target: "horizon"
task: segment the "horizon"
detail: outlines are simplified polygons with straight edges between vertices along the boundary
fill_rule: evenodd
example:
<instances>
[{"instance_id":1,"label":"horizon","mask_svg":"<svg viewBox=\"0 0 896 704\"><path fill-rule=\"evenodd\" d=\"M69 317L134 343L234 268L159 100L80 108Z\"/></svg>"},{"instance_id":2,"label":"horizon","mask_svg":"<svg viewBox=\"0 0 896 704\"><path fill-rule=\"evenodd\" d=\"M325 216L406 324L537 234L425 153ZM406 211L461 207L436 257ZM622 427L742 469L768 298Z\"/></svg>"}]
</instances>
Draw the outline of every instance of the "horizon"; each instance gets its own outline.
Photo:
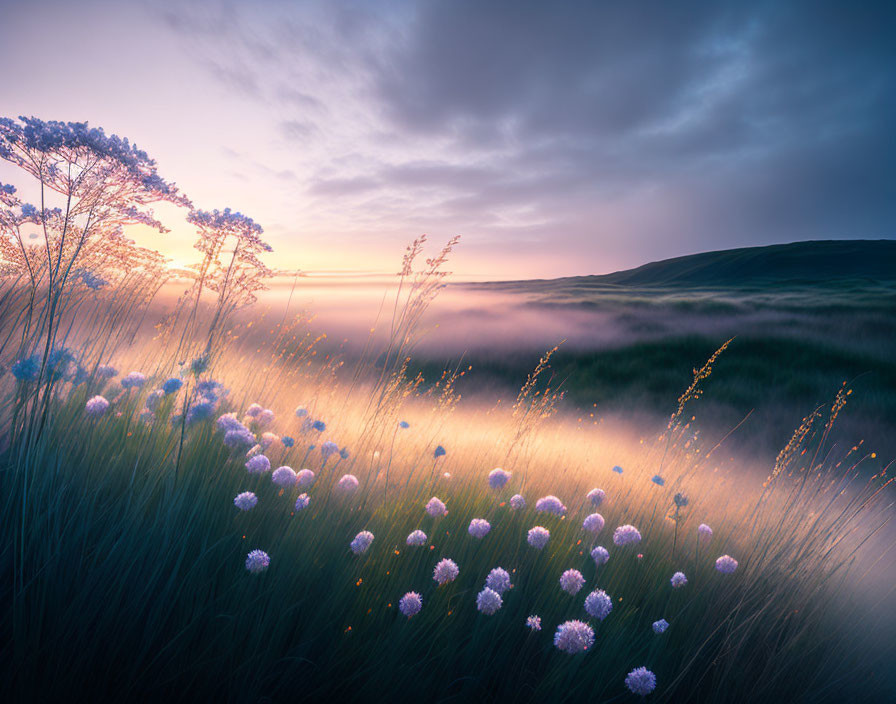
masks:
<instances>
[{"instance_id":1,"label":"horizon","mask_svg":"<svg viewBox=\"0 0 896 704\"><path fill-rule=\"evenodd\" d=\"M201 209L232 207L260 222L283 268L390 272L409 241L426 232L434 248L458 233L462 238L453 267L459 280L513 280L601 274L706 251L824 239L888 239L894 237L896 160L888 129L896 114L895 53L887 37L894 11L883 3L856 14L841 6L800 2L632 8L573 2L561 16L536 3L384 3L374 9L354 2L259 3L246 7L208 0L188 6L146 2L5 2L0 54L9 74L31 78L9 83L5 93L3 114L87 122L138 143ZM194 231L174 208L158 209L171 234L163 238L134 230L138 243L157 247L179 267L193 261ZM34 65L30 46L41 46L41 61Z\"/></svg>"}]
</instances>

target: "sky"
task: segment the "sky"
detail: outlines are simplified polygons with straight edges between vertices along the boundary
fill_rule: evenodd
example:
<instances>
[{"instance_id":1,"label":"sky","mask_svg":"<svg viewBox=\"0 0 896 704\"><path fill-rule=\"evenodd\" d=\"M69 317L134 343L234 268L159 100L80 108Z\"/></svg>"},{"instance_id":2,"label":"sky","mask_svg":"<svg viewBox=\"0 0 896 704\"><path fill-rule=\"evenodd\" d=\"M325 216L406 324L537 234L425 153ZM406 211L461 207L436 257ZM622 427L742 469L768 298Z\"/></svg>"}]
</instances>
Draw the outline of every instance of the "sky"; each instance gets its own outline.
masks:
<instances>
[{"instance_id":1,"label":"sky","mask_svg":"<svg viewBox=\"0 0 896 704\"><path fill-rule=\"evenodd\" d=\"M317 272L395 272L407 242L426 232L434 246L459 233L462 240L451 267L461 279L519 279L602 273L701 251L811 239L896 238L896 3L759 0L748 2L630 2L497 0L192 2L0 0L0 59L4 72L0 114L87 122L131 139L157 159L162 176L175 182L203 209L232 207L259 221L275 251L273 266ZM192 231L182 211L161 211L170 234L150 241L180 265L195 260ZM0 180L16 181L0 169Z\"/></svg>"}]
</instances>

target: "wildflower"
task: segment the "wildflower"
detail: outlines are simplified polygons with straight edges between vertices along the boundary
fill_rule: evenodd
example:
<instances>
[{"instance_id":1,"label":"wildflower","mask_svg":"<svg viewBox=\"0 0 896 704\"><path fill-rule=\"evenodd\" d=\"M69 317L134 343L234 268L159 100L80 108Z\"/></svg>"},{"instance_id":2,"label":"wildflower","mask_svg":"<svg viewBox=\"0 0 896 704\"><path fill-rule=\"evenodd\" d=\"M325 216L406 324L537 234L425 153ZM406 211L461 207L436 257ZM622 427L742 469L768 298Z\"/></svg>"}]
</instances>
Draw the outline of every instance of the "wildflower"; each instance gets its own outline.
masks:
<instances>
[{"instance_id":1,"label":"wildflower","mask_svg":"<svg viewBox=\"0 0 896 704\"><path fill-rule=\"evenodd\" d=\"M309 487L315 482L315 473L309 469L301 469L296 476L296 485L301 488Z\"/></svg>"},{"instance_id":2,"label":"wildflower","mask_svg":"<svg viewBox=\"0 0 896 704\"><path fill-rule=\"evenodd\" d=\"M495 468L488 474L488 482L490 487L494 489L501 489L507 482L510 479L511 473L499 468Z\"/></svg>"},{"instance_id":3,"label":"wildflower","mask_svg":"<svg viewBox=\"0 0 896 704\"><path fill-rule=\"evenodd\" d=\"M583 529L596 534L602 530L605 524L604 519L601 514L593 513L586 517L583 523Z\"/></svg>"},{"instance_id":4,"label":"wildflower","mask_svg":"<svg viewBox=\"0 0 896 704\"><path fill-rule=\"evenodd\" d=\"M555 496L550 495L538 499L535 507L538 512L546 512L561 516L565 514L567 510L566 506Z\"/></svg>"},{"instance_id":5,"label":"wildflower","mask_svg":"<svg viewBox=\"0 0 896 704\"><path fill-rule=\"evenodd\" d=\"M256 420L264 409L260 404L256 403L252 403L246 410L245 415Z\"/></svg>"},{"instance_id":6,"label":"wildflower","mask_svg":"<svg viewBox=\"0 0 896 704\"><path fill-rule=\"evenodd\" d=\"M484 538L492 528L487 520L475 518L471 520L468 530L469 534L479 539Z\"/></svg>"},{"instance_id":7,"label":"wildflower","mask_svg":"<svg viewBox=\"0 0 896 704\"><path fill-rule=\"evenodd\" d=\"M410 424L406 421L400 421L398 425L399 425L400 428L405 429L409 428Z\"/></svg>"},{"instance_id":8,"label":"wildflower","mask_svg":"<svg viewBox=\"0 0 896 704\"><path fill-rule=\"evenodd\" d=\"M608 561L609 557L609 552L605 548L601 546L596 546L591 552L591 556L597 566L604 564Z\"/></svg>"},{"instance_id":9,"label":"wildflower","mask_svg":"<svg viewBox=\"0 0 896 704\"><path fill-rule=\"evenodd\" d=\"M503 603L501 595L490 588L486 587L477 595L476 603L479 611L487 615L492 615L500 609Z\"/></svg>"},{"instance_id":10,"label":"wildflower","mask_svg":"<svg viewBox=\"0 0 896 704\"><path fill-rule=\"evenodd\" d=\"M202 354L191 360L190 367L191 373L195 376L199 376L208 370L210 360L208 355Z\"/></svg>"},{"instance_id":11,"label":"wildflower","mask_svg":"<svg viewBox=\"0 0 896 704\"><path fill-rule=\"evenodd\" d=\"M105 364L100 364L97 368L97 376L104 378L111 378L117 375L118 373L116 369L113 366Z\"/></svg>"},{"instance_id":12,"label":"wildflower","mask_svg":"<svg viewBox=\"0 0 896 704\"><path fill-rule=\"evenodd\" d=\"M545 547L550 537L548 529L538 526L536 526L528 531L527 538L528 545L540 550Z\"/></svg>"},{"instance_id":13,"label":"wildflower","mask_svg":"<svg viewBox=\"0 0 896 704\"><path fill-rule=\"evenodd\" d=\"M486 586L501 595L506 591L512 588L512 586L509 573L502 568L498 567L491 570L488 575L486 581Z\"/></svg>"},{"instance_id":14,"label":"wildflower","mask_svg":"<svg viewBox=\"0 0 896 704\"><path fill-rule=\"evenodd\" d=\"M586 597L584 604L584 608L589 615L602 621L609 615L613 607L612 600L608 594L602 590L595 590Z\"/></svg>"},{"instance_id":15,"label":"wildflower","mask_svg":"<svg viewBox=\"0 0 896 704\"><path fill-rule=\"evenodd\" d=\"M447 454L445 448L440 445L435 448L434 454L434 458L437 459L440 457L444 456Z\"/></svg>"},{"instance_id":16,"label":"wildflower","mask_svg":"<svg viewBox=\"0 0 896 704\"><path fill-rule=\"evenodd\" d=\"M654 475L651 480L654 483L660 486L662 486L665 484L665 480L660 476L658 475Z\"/></svg>"},{"instance_id":17,"label":"wildflower","mask_svg":"<svg viewBox=\"0 0 896 704\"><path fill-rule=\"evenodd\" d=\"M531 615L526 619L526 623L527 627L534 631L541 631L541 620L539 616L535 615Z\"/></svg>"},{"instance_id":18,"label":"wildflower","mask_svg":"<svg viewBox=\"0 0 896 704\"><path fill-rule=\"evenodd\" d=\"M715 566L718 571L724 574L729 574L734 572L738 566L738 562L733 558L727 555L723 555L716 560Z\"/></svg>"},{"instance_id":19,"label":"wildflower","mask_svg":"<svg viewBox=\"0 0 896 704\"><path fill-rule=\"evenodd\" d=\"M559 580L561 588L569 594L574 595L580 591L585 582L583 575L577 570L573 569L569 569L564 571Z\"/></svg>"},{"instance_id":20,"label":"wildflower","mask_svg":"<svg viewBox=\"0 0 896 704\"><path fill-rule=\"evenodd\" d=\"M673 500L677 507L682 508L688 505L688 500L687 496L680 492L679 492L674 495Z\"/></svg>"},{"instance_id":21,"label":"wildflower","mask_svg":"<svg viewBox=\"0 0 896 704\"><path fill-rule=\"evenodd\" d=\"M617 527L614 532L613 539L614 544L618 546L629 544L634 544L640 542L641 538L640 532L633 526L628 524Z\"/></svg>"},{"instance_id":22,"label":"wildflower","mask_svg":"<svg viewBox=\"0 0 896 704\"><path fill-rule=\"evenodd\" d=\"M135 388L139 388L143 386L146 380L145 375L139 372L131 372L121 379L121 386L126 389Z\"/></svg>"},{"instance_id":23,"label":"wildflower","mask_svg":"<svg viewBox=\"0 0 896 704\"><path fill-rule=\"evenodd\" d=\"M219 382L212 380L205 380L197 383L195 387L196 394L204 400L212 402L216 402L222 397L228 394L228 390Z\"/></svg>"},{"instance_id":24,"label":"wildflower","mask_svg":"<svg viewBox=\"0 0 896 704\"><path fill-rule=\"evenodd\" d=\"M657 634L661 634L665 632L669 626L669 623L664 619L660 619L652 624L653 631Z\"/></svg>"},{"instance_id":25,"label":"wildflower","mask_svg":"<svg viewBox=\"0 0 896 704\"><path fill-rule=\"evenodd\" d=\"M260 442L261 448L264 450L268 448L279 440L279 437L275 433L271 432L264 432L261 436Z\"/></svg>"},{"instance_id":26,"label":"wildflower","mask_svg":"<svg viewBox=\"0 0 896 704\"><path fill-rule=\"evenodd\" d=\"M644 667L640 667L630 672L625 679L625 684L632 693L642 696L649 694L656 688L656 678L654 673Z\"/></svg>"},{"instance_id":27,"label":"wildflower","mask_svg":"<svg viewBox=\"0 0 896 704\"><path fill-rule=\"evenodd\" d=\"M345 459L349 458L349 452L347 448L348 447L344 447L339 450L339 454L340 458Z\"/></svg>"},{"instance_id":28,"label":"wildflower","mask_svg":"<svg viewBox=\"0 0 896 704\"><path fill-rule=\"evenodd\" d=\"M293 469L287 466L280 466L272 474L272 482L282 488L289 488L295 486L297 479L297 475Z\"/></svg>"},{"instance_id":29,"label":"wildflower","mask_svg":"<svg viewBox=\"0 0 896 704\"><path fill-rule=\"evenodd\" d=\"M188 425L208 419L214 414L214 402L206 400L192 405L188 411L186 421Z\"/></svg>"},{"instance_id":30,"label":"wildflower","mask_svg":"<svg viewBox=\"0 0 896 704\"><path fill-rule=\"evenodd\" d=\"M311 423L311 428L319 432L323 432L326 428L326 424L322 421L318 420Z\"/></svg>"},{"instance_id":31,"label":"wildflower","mask_svg":"<svg viewBox=\"0 0 896 704\"><path fill-rule=\"evenodd\" d=\"M108 400L103 397L104 396L97 395L88 400L85 405L85 412L88 416L95 417L102 416L108 409L110 405Z\"/></svg>"},{"instance_id":32,"label":"wildflower","mask_svg":"<svg viewBox=\"0 0 896 704\"><path fill-rule=\"evenodd\" d=\"M510 505L513 510L518 510L523 508L526 506L526 502L523 496L519 494L517 494L510 498Z\"/></svg>"},{"instance_id":33,"label":"wildflower","mask_svg":"<svg viewBox=\"0 0 896 704\"><path fill-rule=\"evenodd\" d=\"M616 473L621 474L623 473L623 468L617 465L612 468L612 471Z\"/></svg>"},{"instance_id":34,"label":"wildflower","mask_svg":"<svg viewBox=\"0 0 896 704\"><path fill-rule=\"evenodd\" d=\"M678 588L682 587L686 585L688 581L684 573L679 571L673 574L670 581L673 588Z\"/></svg>"},{"instance_id":35,"label":"wildflower","mask_svg":"<svg viewBox=\"0 0 896 704\"><path fill-rule=\"evenodd\" d=\"M149 394L146 399L145 404L146 408L153 412L156 411L164 395L164 393L161 389L157 389Z\"/></svg>"},{"instance_id":36,"label":"wildflower","mask_svg":"<svg viewBox=\"0 0 896 704\"><path fill-rule=\"evenodd\" d=\"M357 555L364 553L371 545L374 539L374 535L368 531L360 531L352 541L350 545L352 552Z\"/></svg>"},{"instance_id":37,"label":"wildflower","mask_svg":"<svg viewBox=\"0 0 896 704\"><path fill-rule=\"evenodd\" d=\"M300 406L295 409L295 415L300 418L303 417L307 416L309 412L308 409L302 406Z\"/></svg>"},{"instance_id":38,"label":"wildflower","mask_svg":"<svg viewBox=\"0 0 896 704\"><path fill-rule=\"evenodd\" d=\"M421 611L422 607L422 596L416 592L408 592L399 600L399 609L401 613L409 618Z\"/></svg>"},{"instance_id":39,"label":"wildflower","mask_svg":"<svg viewBox=\"0 0 896 704\"><path fill-rule=\"evenodd\" d=\"M247 491L239 494L234 498L234 505L242 511L247 511L253 508L257 504L258 500L257 496L252 492Z\"/></svg>"},{"instance_id":40,"label":"wildflower","mask_svg":"<svg viewBox=\"0 0 896 704\"><path fill-rule=\"evenodd\" d=\"M176 377L173 377L168 379L163 383L161 388L165 395L169 395L175 393L182 387L183 383L181 379Z\"/></svg>"},{"instance_id":41,"label":"wildflower","mask_svg":"<svg viewBox=\"0 0 896 704\"><path fill-rule=\"evenodd\" d=\"M295 511L299 511L303 510L309 506L310 502L310 498L307 493L301 493L297 498L295 504Z\"/></svg>"},{"instance_id":42,"label":"wildflower","mask_svg":"<svg viewBox=\"0 0 896 704\"><path fill-rule=\"evenodd\" d=\"M294 438L290 436L282 436L281 439L282 444L287 448L290 448L294 446L295 442Z\"/></svg>"},{"instance_id":43,"label":"wildflower","mask_svg":"<svg viewBox=\"0 0 896 704\"><path fill-rule=\"evenodd\" d=\"M257 574L264 571L269 567L270 561L269 555L264 551L256 549L248 553L245 564L247 570L253 574Z\"/></svg>"},{"instance_id":44,"label":"wildflower","mask_svg":"<svg viewBox=\"0 0 896 704\"><path fill-rule=\"evenodd\" d=\"M341 477L336 486L337 491L343 494L349 494L353 493L358 489L359 483L358 479L354 475L346 474Z\"/></svg>"},{"instance_id":45,"label":"wildflower","mask_svg":"<svg viewBox=\"0 0 896 704\"><path fill-rule=\"evenodd\" d=\"M249 429L244 428L228 430L225 435L224 440L225 446L236 450L252 446L255 442L255 438Z\"/></svg>"},{"instance_id":46,"label":"wildflower","mask_svg":"<svg viewBox=\"0 0 896 704\"><path fill-rule=\"evenodd\" d=\"M320 447L320 451L324 462L326 462L330 456L334 455L339 453L339 449L338 445L334 442L330 441L323 442Z\"/></svg>"},{"instance_id":47,"label":"wildflower","mask_svg":"<svg viewBox=\"0 0 896 704\"><path fill-rule=\"evenodd\" d=\"M446 516L448 512L445 504L441 500L436 497L432 497L426 505L425 509L428 515L432 517L439 517Z\"/></svg>"},{"instance_id":48,"label":"wildflower","mask_svg":"<svg viewBox=\"0 0 896 704\"><path fill-rule=\"evenodd\" d=\"M227 413L220 416L216 421L216 427L219 431L228 432L226 431L245 429L245 426L242 425L236 417L236 413Z\"/></svg>"},{"instance_id":49,"label":"wildflower","mask_svg":"<svg viewBox=\"0 0 896 704\"><path fill-rule=\"evenodd\" d=\"M259 454L250 458L245 464L247 471L251 474L263 474L270 470L271 466L269 459L264 454Z\"/></svg>"},{"instance_id":50,"label":"wildflower","mask_svg":"<svg viewBox=\"0 0 896 704\"><path fill-rule=\"evenodd\" d=\"M437 563L434 569L433 576L434 580L441 586L456 579L459 573L459 569L456 563L452 560L446 558Z\"/></svg>"},{"instance_id":51,"label":"wildflower","mask_svg":"<svg viewBox=\"0 0 896 704\"><path fill-rule=\"evenodd\" d=\"M711 528L706 524L700 524L697 529L698 534L698 538L707 541L711 539L713 532Z\"/></svg>"},{"instance_id":52,"label":"wildflower","mask_svg":"<svg viewBox=\"0 0 896 704\"><path fill-rule=\"evenodd\" d=\"M587 493L587 497L591 503L593 507L598 507L602 504L605 499L606 495L603 489L596 488Z\"/></svg>"},{"instance_id":53,"label":"wildflower","mask_svg":"<svg viewBox=\"0 0 896 704\"><path fill-rule=\"evenodd\" d=\"M422 546L426 544L428 538L424 532L420 530L414 530L407 536L406 543L409 546Z\"/></svg>"},{"instance_id":54,"label":"wildflower","mask_svg":"<svg viewBox=\"0 0 896 704\"><path fill-rule=\"evenodd\" d=\"M263 409L258 415L257 420L260 426L264 427L272 423L274 419L275 415L273 411L269 409Z\"/></svg>"},{"instance_id":55,"label":"wildflower","mask_svg":"<svg viewBox=\"0 0 896 704\"><path fill-rule=\"evenodd\" d=\"M585 652L594 644L594 630L587 624L578 620L571 620L561 624L556 631L554 638L554 643L557 648L570 654L576 654Z\"/></svg>"}]
</instances>

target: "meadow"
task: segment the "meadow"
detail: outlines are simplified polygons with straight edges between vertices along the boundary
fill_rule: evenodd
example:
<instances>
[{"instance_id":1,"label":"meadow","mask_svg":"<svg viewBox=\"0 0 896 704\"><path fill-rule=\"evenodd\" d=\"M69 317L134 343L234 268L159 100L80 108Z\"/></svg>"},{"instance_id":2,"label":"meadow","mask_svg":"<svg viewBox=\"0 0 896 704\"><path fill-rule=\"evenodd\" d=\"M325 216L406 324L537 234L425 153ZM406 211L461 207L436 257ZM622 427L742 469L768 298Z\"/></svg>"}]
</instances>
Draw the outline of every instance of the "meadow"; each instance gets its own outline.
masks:
<instances>
[{"instance_id":1,"label":"meadow","mask_svg":"<svg viewBox=\"0 0 896 704\"><path fill-rule=\"evenodd\" d=\"M459 392L475 373L459 359L421 374L414 364L432 338L420 338L441 291L455 240L427 259L422 237L407 248L390 304L355 351L343 352L293 309L264 315L256 301L270 277L261 227L240 212L198 210L156 173L154 161L124 142L70 123L0 122L4 156L62 202L58 212L20 202L17 190L3 186L4 267L0 298L0 480L2 484L3 658L6 690L14 701L86 700L369 701L384 700L651 701L875 701L892 695L892 498L887 458L837 442L837 422L854 395L849 385L837 385L826 404L807 408L772 463L728 450L725 433L701 434L695 419L734 344L721 337L708 353L682 361L691 369L659 427L599 416L580 423L568 410L553 367L561 352L545 352L518 381L521 390L506 404ZM161 257L124 239L120 229L137 221L162 227L141 209L158 200L187 208L198 235L199 262L190 272L168 272ZM179 276L191 283L160 317L152 303L167 278Z\"/></svg>"}]
</instances>

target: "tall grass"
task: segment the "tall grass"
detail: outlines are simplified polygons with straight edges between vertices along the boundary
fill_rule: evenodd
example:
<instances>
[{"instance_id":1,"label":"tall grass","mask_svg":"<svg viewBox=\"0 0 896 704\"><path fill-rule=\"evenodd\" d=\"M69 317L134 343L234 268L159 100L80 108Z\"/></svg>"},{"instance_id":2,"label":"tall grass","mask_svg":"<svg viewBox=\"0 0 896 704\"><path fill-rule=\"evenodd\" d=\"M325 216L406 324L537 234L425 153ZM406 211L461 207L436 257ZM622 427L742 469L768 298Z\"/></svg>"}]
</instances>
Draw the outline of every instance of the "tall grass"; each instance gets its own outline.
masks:
<instances>
[{"instance_id":1,"label":"tall grass","mask_svg":"<svg viewBox=\"0 0 896 704\"><path fill-rule=\"evenodd\" d=\"M243 215L191 210L206 255L192 286L152 337L143 318L157 288L159 261L135 273L118 257L115 284L81 289L74 280L7 274L0 289L0 340L4 374L0 378L0 550L4 693L15 701L258 700L623 701L626 673L644 665L657 675L656 701L820 701L887 697L891 683L880 676L891 650L874 642L875 603L888 596L867 591L862 577L879 572L881 534L893 513L886 469L866 481L859 447L841 457L830 442L833 425L849 390L807 417L770 471L760 474L745 461L718 463L718 442L703 443L686 414L726 344L695 375L659 440L655 429L571 422L559 411L562 393L545 354L510 409L459 402L457 381L466 371L459 362L433 382L407 371L423 315L440 288L454 240L420 268L421 239L405 255L384 350L372 339L359 366L346 371L338 354L319 354L321 337L310 332L303 316L236 315L263 285L261 228ZM248 474L246 459L261 452L277 465L315 470L308 508L296 509L297 488L280 489L267 474ZM82 146L87 171L99 137L104 158L155 174L153 162L77 125L56 127ZM587 652L570 656L552 645L557 626L570 619L589 620L597 639ZM478 613L475 600L491 568L508 570L514 584L495 615ZM228 448L214 419L230 411L243 421L255 447ZM587 618L583 598L597 588L612 596L613 612L602 622ZM125 386L100 372L108 362L147 374L144 386ZM459 578L440 587L433 581L433 566L444 557L460 565ZM399 598L410 590L423 595L423 609L410 620L398 612ZM560 590L560 574L580 569L587 587L574 597ZM613 546L614 527L635 525L644 538L635 546ZM243 568L246 555L257 548L271 555L270 568L256 575ZM537 512L535 500L550 493L567 504L564 516ZM92 234L89 220L73 230L100 257L104 232ZM527 531L538 524L551 532L543 551L527 545ZM363 529L375 535L371 549L355 556L349 543ZM505 488L490 489L486 475L498 465L512 473ZM38 375L24 374L16 364L43 346ZM599 509L607 524L596 536L583 531L582 520ZM431 518L423 507L432 495L447 503L448 516ZM111 404L100 417L87 414L87 400L101 393ZM259 496L257 507L238 511L233 497L246 490ZM480 540L466 530L473 518L488 519L492 530ZM360 488L347 496L335 489L343 474L357 476ZM105 203L119 223L134 215L126 202ZM713 567L719 556L732 555L740 565L729 575ZM31 211L5 194L10 223ZM611 551L608 563L597 567L589 552L598 543ZM606 490L607 501L596 510L585 496L595 486ZM50 362L55 345L64 345L68 373ZM67 254L65 224L48 272ZM184 385L161 398L157 390L172 375ZM426 531L425 546L405 544L412 530ZM678 570L687 574L688 585L674 590L669 580ZM712 540L698 541L697 525L710 524ZM650 626L661 618L672 625L660 636ZM526 628L528 615L541 617L542 631ZM526 508L510 508L514 493L525 496ZM274 410L274 421L265 425L261 407ZM324 442L334 442L339 452L324 455ZM138 184L159 184L140 170Z\"/></svg>"},{"instance_id":2,"label":"tall grass","mask_svg":"<svg viewBox=\"0 0 896 704\"><path fill-rule=\"evenodd\" d=\"M173 472L181 425L172 421L181 401L170 398L149 424L138 417L150 387L121 394L115 382L76 387L57 400L41 443L28 449L14 442L3 452L3 534L22 533L24 562L14 562L10 543L1 552L5 572L18 578L4 583L7 681L18 697L56 699L76 691L89 698L221 697L232 700L336 697L351 700L391 698L560 700L625 698L624 674L644 664L658 675L657 701L820 701L851 692L861 698L880 685L869 673L875 664L854 638L862 557L857 547L889 517L888 507L873 504L882 482L855 488L861 457L828 462L813 424L793 442L766 488L755 475L702 460L699 445L683 438L668 447L603 425L583 430L557 418L532 430L513 467L504 464L521 420L514 413L471 407L448 415L431 396L410 394L393 410L411 425L359 451L371 385L341 386L316 366L296 366L277 348L258 347L252 359L235 345L223 357L216 377L232 390L218 413L257 401L277 410L276 433L298 438L292 449L276 441L268 451L272 465L307 466L319 473L307 510L292 510L298 490L283 492L265 476L248 476L242 455L229 452L210 420L187 428L179 472ZM586 655L571 656L552 648L552 632L564 619L586 619L582 598L597 587L613 596L613 613L596 627L597 643ZM489 570L499 565L510 571L515 585L494 617L477 613L474 600ZM581 528L589 488L606 489L605 528L594 541ZM614 548L611 529L626 522L636 525L644 537L635 548ZM97 391L118 399L104 418L86 419L83 403ZM577 598L560 591L559 575L568 568L580 568L588 582ZM443 556L460 565L459 580L438 588L430 572ZM570 509L564 518L533 511L536 497L558 494ZM271 568L257 577L244 571L243 559L255 547L271 554ZM411 589L423 594L423 612L409 620L397 612L398 599ZM339 475L351 472L363 479L359 493L347 499L330 492ZM323 434L303 430L291 410L300 403L328 425ZM350 449L349 457L322 462L314 446L327 437ZM488 488L486 474L499 463L514 473L500 493ZM351 555L348 542L363 528L377 536L367 554ZM534 524L551 530L549 547L537 552L524 539ZM259 495L259 506L244 514L233 506L233 496L247 489ZM436 521L422 507L432 494L447 502L449 515ZM473 517L488 518L493 529L481 542L466 533ZM731 576L714 571L714 559L733 554L740 566ZM611 551L609 563L596 568L588 553L595 542ZM22 463L30 465L27 506L17 500ZM430 537L426 547L407 547L404 537L419 527ZM709 523L715 532L709 545L697 542L696 525ZM673 494L686 492L689 504L672 521ZM506 503L520 489L529 507L514 513ZM679 569L687 574L689 585L673 591L668 580ZM664 635L654 635L650 624L663 617L672 624ZM541 615L544 631L528 632L525 617ZM662 488L650 481L665 453ZM432 456L439 443L448 450L444 458Z\"/></svg>"}]
</instances>

